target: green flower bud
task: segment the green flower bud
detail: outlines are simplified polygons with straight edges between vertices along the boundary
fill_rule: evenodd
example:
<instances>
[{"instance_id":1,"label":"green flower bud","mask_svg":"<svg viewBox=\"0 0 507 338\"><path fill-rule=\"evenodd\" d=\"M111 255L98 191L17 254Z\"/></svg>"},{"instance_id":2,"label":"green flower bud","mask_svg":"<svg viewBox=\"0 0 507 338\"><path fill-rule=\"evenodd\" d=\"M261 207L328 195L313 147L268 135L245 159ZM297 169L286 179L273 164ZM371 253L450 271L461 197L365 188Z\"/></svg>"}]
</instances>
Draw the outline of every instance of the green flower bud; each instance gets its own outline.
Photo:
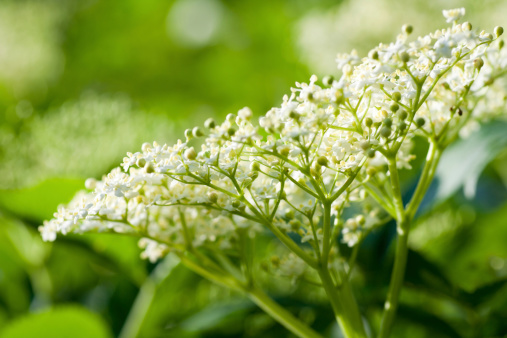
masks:
<instances>
[{"instance_id":1,"label":"green flower bud","mask_svg":"<svg viewBox=\"0 0 507 338\"><path fill-rule=\"evenodd\" d=\"M483 67L484 63L483 59L479 57L480 58L477 58L473 61L474 65L474 67L478 69L479 70Z\"/></svg>"},{"instance_id":2,"label":"green flower bud","mask_svg":"<svg viewBox=\"0 0 507 338\"><path fill-rule=\"evenodd\" d=\"M370 148L370 144L369 141L363 141L360 143L360 147L365 151L369 149Z\"/></svg>"},{"instance_id":3,"label":"green flower bud","mask_svg":"<svg viewBox=\"0 0 507 338\"><path fill-rule=\"evenodd\" d=\"M289 114L289 117L295 120L299 120L300 116L300 114L292 110L291 110Z\"/></svg>"},{"instance_id":4,"label":"green flower bud","mask_svg":"<svg viewBox=\"0 0 507 338\"><path fill-rule=\"evenodd\" d=\"M367 128L370 128L372 126L373 122L374 121L370 118L368 117L364 119L365 122L364 122Z\"/></svg>"},{"instance_id":5,"label":"green flower bud","mask_svg":"<svg viewBox=\"0 0 507 338\"><path fill-rule=\"evenodd\" d=\"M504 44L504 40L500 40L499 43L499 49L502 49L503 48L505 43Z\"/></svg>"},{"instance_id":6,"label":"green flower bud","mask_svg":"<svg viewBox=\"0 0 507 338\"><path fill-rule=\"evenodd\" d=\"M198 127L194 127L192 131L192 135L197 138L203 136L204 136L204 134L200 128Z\"/></svg>"},{"instance_id":7,"label":"green flower bud","mask_svg":"<svg viewBox=\"0 0 507 338\"><path fill-rule=\"evenodd\" d=\"M187 140L191 140L193 138L192 131L191 129L186 129L184 133L185 137Z\"/></svg>"},{"instance_id":8,"label":"green flower bud","mask_svg":"<svg viewBox=\"0 0 507 338\"><path fill-rule=\"evenodd\" d=\"M250 166L250 170L254 172L256 172L260 170L260 164L257 162L252 162Z\"/></svg>"},{"instance_id":9,"label":"green flower bud","mask_svg":"<svg viewBox=\"0 0 507 338\"><path fill-rule=\"evenodd\" d=\"M286 157L288 156L290 152L290 148L286 147L284 147L280 149L279 152L282 156Z\"/></svg>"},{"instance_id":10,"label":"green flower bud","mask_svg":"<svg viewBox=\"0 0 507 338\"><path fill-rule=\"evenodd\" d=\"M189 160L195 160L195 159L197 156L197 154L193 147L186 149L184 153L184 157L188 159Z\"/></svg>"},{"instance_id":11,"label":"green flower bud","mask_svg":"<svg viewBox=\"0 0 507 338\"><path fill-rule=\"evenodd\" d=\"M235 121L236 117L236 115L231 113L226 116L226 120L232 123L233 122Z\"/></svg>"},{"instance_id":12,"label":"green flower bud","mask_svg":"<svg viewBox=\"0 0 507 338\"><path fill-rule=\"evenodd\" d=\"M413 27L410 25L406 24L402 26L402 30L405 34L410 35L413 31Z\"/></svg>"},{"instance_id":13,"label":"green flower bud","mask_svg":"<svg viewBox=\"0 0 507 338\"><path fill-rule=\"evenodd\" d=\"M405 129L406 131L407 125L404 121L401 121L398 125L398 130L402 131L402 133Z\"/></svg>"},{"instance_id":14,"label":"green flower bud","mask_svg":"<svg viewBox=\"0 0 507 338\"><path fill-rule=\"evenodd\" d=\"M380 135L384 138L388 138L391 134L391 129L387 127L383 127L380 131Z\"/></svg>"},{"instance_id":15,"label":"green flower bud","mask_svg":"<svg viewBox=\"0 0 507 338\"><path fill-rule=\"evenodd\" d=\"M390 109L393 113L394 112L398 111L400 107L399 106L397 103L393 103L390 107Z\"/></svg>"},{"instance_id":16,"label":"green flower bud","mask_svg":"<svg viewBox=\"0 0 507 338\"><path fill-rule=\"evenodd\" d=\"M326 156L321 156L317 159L317 163L321 166L327 166L329 162L329 161Z\"/></svg>"},{"instance_id":17,"label":"green flower bud","mask_svg":"<svg viewBox=\"0 0 507 338\"><path fill-rule=\"evenodd\" d=\"M408 117L408 113L404 110L400 110L402 111L398 111L397 117L398 116L400 120L404 120Z\"/></svg>"},{"instance_id":18,"label":"green flower bud","mask_svg":"<svg viewBox=\"0 0 507 338\"><path fill-rule=\"evenodd\" d=\"M395 102L399 102L401 100L401 96L400 92L393 92L392 94L392 98Z\"/></svg>"},{"instance_id":19,"label":"green flower bud","mask_svg":"<svg viewBox=\"0 0 507 338\"><path fill-rule=\"evenodd\" d=\"M236 132L236 129L232 127L228 129L227 132L229 136L233 136Z\"/></svg>"},{"instance_id":20,"label":"green flower bud","mask_svg":"<svg viewBox=\"0 0 507 338\"><path fill-rule=\"evenodd\" d=\"M218 201L218 197L217 193L212 191L208 193L208 198L211 203L216 203Z\"/></svg>"},{"instance_id":21,"label":"green flower bud","mask_svg":"<svg viewBox=\"0 0 507 338\"><path fill-rule=\"evenodd\" d=\"M462 25L462 30L465 31L470 31L472 30L472 26L471 23L467 22L464 22Z\"/></svg>"},{"instance_id":22,"label":"green flower bud","mask_svg":"<svg viewBox=\"0 0 507 338\"><path fill-rule=\"evenodd\" d=\"M204 125L206 128L211 129L212 129L216 127L216 123L213 118L209 118L205 121Z\"/></svg>"},{"instance_id":23,"label":"green flower bud","mask_svg":"<svg viewBox=\"0 0 507 338\"><path fill-rule=\"evenodd\" d=\"M420 127L424 126L425 122L426 122L424 118L419 117L419 119L418 117L415 121L415 123L418 128L422 128Z\"/></svg>"},{"instance_id":24,"label":"green flower bud","mask_svg":"<svg viewBox=\"0 0 507 338\"><path fill-rule=\"evenodd\" d=\"M404 52L403 51L400 55L400 59L402 62L407 63L410 59L410 57L408 53Z\"/></svg>"},{"instance_id":25,"label":"green flower bud","mask_svg":"<svg viewBox=\"0 0 507 338\"><path fill-rule=\"evenodd\" d=\"M239 208L239 207L241 204L239 201L235 200L232 202L232 207L236 209Z\"/></svg>"},{"instance_id":26,"label":"green flower bud","mask_svg":"<svg viewBox=\"0 0 507 338\"><path fill-rule=\"evenodd\" d=\"M369 57L374 60L378 60L379 58L379 56L378 51L375 50L371 50L369 53Z\"/></svg>"},{"instance_id":27,"label":"green flower bud","mask_svg":"<svg viewBox=\"0 0 507 338\"><path fill-rule=\"evenodd\" d=\"M366 155L370 158L371 158L375 157L376 151L372 149L368 149L370 150L367 150Z\"/></svg>"},{"instance_id":28,"label":"green flower bud","mask_svg":"<svg viewBox=\"0 0 507 338\"><path fill-rule=\"evenodd\" d=\"M141 168L143 168L146 164L146 160L144 158L140 158L136 161L136 165Z\"/></svg>"},{"instance_id":29,"label":"green flower bud","mask_svg":"<svg viewBox=\"0 0 507 338\"><path fill-rule=\"evenodd\" d=\"M355 219L358 224L362 226L363 225L366 223L366 220L364 216L363 215L359 215L355 217L357 218Z\"/></svg>"},{"instance_id":30,"label":"green flower bud","mask_svg":"<svg viewBox=\"0 0 507 338\"><path fill-rule=\"evenodd\" d=\"M334 80L333 76L325 76L322 81L324 85L329 86L331 86L332 85Z\"/></svg>"},{"instance_id":31,"label":"green flower bud","mask_svg":"<svg viewBox=\"0 0 507 338\"><path fill-rule=\"evenodd\" d=\"M144 168L147 174L148 173L153 173L155 171L154 168L153 163L151 162L147 162L145 166L144 167Z\"/></svg>"},{"instance_id":32,"label":"green flower bud","mask_svg":"<svg viewBox=\"0 0 507 338\"><path fill-rule=\"evenodd\" d=\"M494 29L494 33L497 38L502 35L504 31L503 27L499 26L496 26Z\"/></svg>"},{"instance_id":33,"label":"green flower bud","mask_svg":"<svg viewBox=\"0 0 507 338\"><path fill-rule=\"evenodd\" d=\"M373 176L377 173L377 169L374 167L368 167L366 171L367 173L367 175L372 176Z\"/></svg>"},{"instance_id":34,"label":"green flower bud","mask_svg":"<svg viewBox=\"0 0 507 338\"><path fill-rule=\"evenodd\" d=\"M383 123L385 127L390 128L391 128L393 122L391 118L387 118L383 120Z\"/></svg>"}]
</instances>

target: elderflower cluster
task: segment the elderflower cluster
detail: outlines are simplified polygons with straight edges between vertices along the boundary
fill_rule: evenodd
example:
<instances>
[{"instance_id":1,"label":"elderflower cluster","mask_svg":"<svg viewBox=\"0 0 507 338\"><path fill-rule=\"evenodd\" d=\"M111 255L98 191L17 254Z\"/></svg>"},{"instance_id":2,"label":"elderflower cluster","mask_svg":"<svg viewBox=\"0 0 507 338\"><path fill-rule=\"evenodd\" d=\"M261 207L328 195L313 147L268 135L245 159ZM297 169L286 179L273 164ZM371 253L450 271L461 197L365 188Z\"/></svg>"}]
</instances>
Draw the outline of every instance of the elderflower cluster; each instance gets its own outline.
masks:
<instances>
[{"instance_id":1,"label":"elderflower cluster","mask_svg":"<svg viewBox=\"0 0 507 338\"><path fill-rule=\"evenodd\" d=\"M326 77L320 81L313 75L308 83L297 83L280 106L272 109L255 122L249 109L245 107L236 114L229 114L222 124L207 119L204 128L198 127L185 132L186 142L180 141L173 145L144 144L140 152L128 153L120 167L115 169L100 181L88 180L86 186L88 192L80 194L66 207L61 207L52 220L44 223L40 230L45 240L53 241L58 233L113 232L139 236L144 250L143 257L155 260L170 251L182 252L197 247L240 250L240 238L267 229L287 243L298 237L300 242L309 244L318 252L323 245L323 210L327 206L331 207L332 235L352 246L357 243L363 233L381 220L378 208L345 220L345 209L352 203L372 200L372 189L365 189L367 185L381 184L389 175L386 166L388 160L396 159L396 167L410 169L412 139L417 135L437 140L452 141L460 132L480 120L499 114L504 106L507 92L500 76L505 73L507 58L503 42L497 39L504 31L500 26L492 33L474 31L470 23L457 23L464 13L464 9L443 12L451 27L411 40L412 27L405 25L394 43L378 45L363 59L355 53L338 55L337 62L342 74L339 78ZM199 150L189 146L188 141L193 138L205 138Z\"/></svg>"}]
</instances>

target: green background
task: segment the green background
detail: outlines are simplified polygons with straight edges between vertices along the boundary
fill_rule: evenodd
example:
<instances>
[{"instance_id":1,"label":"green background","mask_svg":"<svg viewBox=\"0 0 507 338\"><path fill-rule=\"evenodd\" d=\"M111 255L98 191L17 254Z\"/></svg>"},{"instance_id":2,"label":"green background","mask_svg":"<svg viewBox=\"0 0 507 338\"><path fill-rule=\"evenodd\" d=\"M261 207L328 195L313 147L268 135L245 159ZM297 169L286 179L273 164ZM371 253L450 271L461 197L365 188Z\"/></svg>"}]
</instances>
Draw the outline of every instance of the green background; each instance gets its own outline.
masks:
<instances>
[{"instance_id":1,"label":"green background","mask_svg":"<svg viewBox=\"0 0 507 338\"><path fill-rule=\"evenodd\" d=\"M285 330L243 297L209 283L179 265L171 256L157 265L142 261L134 239L94 235L64 237L53 244L43 243L35 229L53 214L59 204L67 202L89 176L98 178L120 163L126 151L138 151L142 142L176 142L185 129L201 124L208 117L219 119L248 105L257 117L278 104L296 81L307 81L311 75L336 74L334 55L356 48L362 56L378 43L392 41L406 22L414 26L414 35L421 35L444 25L441 9L466 6L468 19L474 26L490 30L496 25L507 25L507 3L503 1L419 1L359 0L355 1L163 0L2 0L0 10L0 337L183 337L288 336ZM394 337L501 337L507 335L507 143L505 122L495 121L450 149L439 169L437 180L426 199L411 238L408 271ZM373 327L378 326L392 260L393 223L367 237L358 256L357 292L361 308ZM282 281L270 291L275 299L325 335L340 336L326 299L313 298L305 287ZM423 158L424 146L418 147L414 170L403 173L405 192L409 196Z\"/></svg>"}]
</instances>

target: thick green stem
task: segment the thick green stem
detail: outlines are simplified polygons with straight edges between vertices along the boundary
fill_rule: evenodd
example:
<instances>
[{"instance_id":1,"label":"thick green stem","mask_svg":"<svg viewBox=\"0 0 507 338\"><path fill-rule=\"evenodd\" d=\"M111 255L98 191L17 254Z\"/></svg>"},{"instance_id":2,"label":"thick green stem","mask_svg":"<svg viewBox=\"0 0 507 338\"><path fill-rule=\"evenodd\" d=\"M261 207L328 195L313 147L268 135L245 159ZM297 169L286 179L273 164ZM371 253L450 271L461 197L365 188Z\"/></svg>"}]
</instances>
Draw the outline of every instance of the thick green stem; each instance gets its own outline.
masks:
<instances>
[{"instance_id":1,"label":"thick green stem","mask_svg":"<svg viewBox=\"0 0 507 338\"><path fill-rule=\"evenodd\" d=\"M337 288L332 279L327 268L321 268L318 271L322 284L331 304L337 321L345 337L350 338L361 338L366 337L366 334L358 306L346 277L342 275L340 286Z\"/></svg>"},{"instance_id":2,"label":"thick green stem","mask_svg":"<svg viewBox=\"0 0 507 338\"><path fill-rule=\"evenodd\" d=\"M340 278L338 289L330 276L328 265L331 240L331 203L327 201L324 205L323 225L324 231L323 248L322 253L321 266L317 269L325 291L331 303L337 321L345 336L349 338L356 337L366 337L364 327L357 303L351 289L346 275L343 270L338 271Z\"/></svg>"},{"instance_id":3,"label":"thick green stem","mask_svg":"<svg viewBox=\"0 0 507 338\"><path fill-rule=\"evenodd\" d=\"M275 302L261 290L256 288L247 291L249 297L252 301L273 318L297 336L305 338L320 338L321 336L316 332L306 325L277 303Z\"/></svg>"},{"instance_id":4,"label":"thick green stem","mask_svg":"<svg viewBox=\"0 0 507 338\"><path fill-rule=\"evenodd\" d=\"M403 204L395 158L389 160L389 168L394 195L394 204L396 209L397 229L397 235L394 266L391 277L391 281L388 292L384 308L380 331L378 337L381 338L389 337L395 317L406 268L408 249L408 239L410 228L410 224L434 176L441 154L441 150L436 142L431 141L424 168L415 192L405 211Z\"/></svg>"}]
</instances>

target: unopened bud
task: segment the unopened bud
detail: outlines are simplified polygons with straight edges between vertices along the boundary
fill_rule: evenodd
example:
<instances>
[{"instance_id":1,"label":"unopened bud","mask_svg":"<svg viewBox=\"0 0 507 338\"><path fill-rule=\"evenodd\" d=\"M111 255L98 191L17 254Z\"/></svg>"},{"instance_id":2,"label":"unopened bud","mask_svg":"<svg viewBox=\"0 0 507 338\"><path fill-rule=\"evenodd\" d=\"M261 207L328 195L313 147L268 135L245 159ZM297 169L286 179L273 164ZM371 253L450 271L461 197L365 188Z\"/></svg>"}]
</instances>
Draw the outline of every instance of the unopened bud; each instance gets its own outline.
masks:
<instances>
[{"instance_id":1,"label":"unopened bud","mask_svg":"<svg viewBox=\"0 0 507 338\"><path fill-rule=\"evenodd\" d=\"M383 127L380 131L380 135L384 138L388 138L391 134L391 129L387 127Z\"/></svg>"},{"instance_id":2,"label":"unopened bud","mask_svg":"<svg viewBox=\"0 0 507 338\"><path fill-rule=\"evenodd\" d=\"M425 121L426 123L425 119L420 117L421 118L417 118L415 121L416 126L419 128L421 128L423 125L424 127Z\"/></svg>"},{"instance_id":3,"label":"unopened bud","mask_svg":"<svg viewBox=\"0 0 507 338\"><path fill-rule=\"evenodd\" d=\"M326 156L321 156L317 159L317 163L321 166L327 166L329 162L329 161Z\"/></svg>"},{"instance_id":4,"label":"unopened bud","mask_svg":"<svg viewBox=\"0 0 507 338\"><path fill-rule=\"evenodd\" d=\"M395 102L399 102L401 99L401 93L399 92L393 92L392 94L392 98Z\"/></svg>"},{"instance_id":5,"label":"unopened bud","mask_svg":"<svg viewBox=\"0 0 507 338\"><path fill-rule=\"evenodd\" d=\"M153 163L151 162L147 162L145 166L144 167L144 168L147 174L148 173L153 173L155 171L154 168Z\"/></svg>"},{"instance_id":6,"label":"unopened bud","mask_svg":"<svg viewBox=\"0 0 507 338\"><path fill-rule=\"evenodd\" d=\"M250 170L255 172L260 170L260 164L257 162L252 162L250 166Z\"/></svg>"},{"instance_id":7,"label":"unopened bud","mask_svg":"<svg viewBox=\"0 0 507 338\"><path fill-rule=\"evenodd\" d=\"M140 158L136 161L136 165L141 168L143 168L146 164L146 160L144 158Z\"/></svg>"},{"instance_id":8,"label":"unopened bud","mask_svg":"<svg viewBox=\"0 0 507 338\"><path fill-rule=\"evenodd\" d=\"M370 128L372 126L373 122L374 121L370 118L368 117L366 118L365 119L365 123L366 127Z\"/></svg>"},{"instance_id":9,"label":"unopened bud","mask_svg":"<svg viewBox=\"0 0 507 338\"><path fill-rule=\"evenodd\" d=\"M379 56L378 51L374 50L371 50L369 54L369 57L374 60L378 60L379 58Z\"/></svg>"},{"instance_id":10,"label":"unopened bud","mask_svg":"<svg viewBox=\"0 0 507 338\"><path fill-rule=\"evenodd\" d=\"M218 197L217 193L212 191L208 193L208 199L209 199L211 203L216 203L218 201Z\"/></svg>"},{"instance_id":11,"label":"unopened bud","mask_svg":"<svg viewBox=\"0 0 507 338\"><path fill-rule=\"evenodd\" d=\"M406 24L402 26L402 30L405 34L410 35L413 31L413 27L410 25Z\"/></svg>"},{"instance_id":12,"label":"unopened bud","mask_svg":"<svg viewBox=\"0 0 507 338\"><path fill-rule=\"evenodd\" d=\"M85 188L89 190L91 190L95 189L97 184L97 180L93 178L88 178L85 182Z\"/></svg>"},{"instance_id":13,"label":"unopened bud","mask_svg":"<svg viewBox=\"0 0 507 338\"><path fill-rule=\"evenodd\" d=\"M333 76L325 76L322 81L324 85L329 86L331 86L332 85L334 80Z\"/></svg>"},{"instance_id":14,"label":"unopened bud","mask_svg":"<svg viewBox=\"0 0 507 338\"><path fill-rule=\"evenodd\" d=\"M400 60L405 63L407 63L410 59L410 57L408 53L406 52L402 52L400 55Z\"/></svg>"},{"instance_id":15,"label":"unopened bud","mask_svg":"<svg viewBox=\"0 0 507 338\"><path fill-rule=\"evenodd\" d=\"M366 155L370 158L376 157L375 156L376 151L372 149L368 149L370 150L367 150Z\"/></svg>"},{"instance_id":16,"label":"unopened bud","mask_svg":"<svg viewBox=\"0 0 507 338\"><path fill-rule=\"evenodd\" d=\"M500 26L496 26L494 29L495 36L498 38L498 37L502 35L504 31L503 27Z\"/></svg>"},{"instance_id":17,"label":"unopened bud","mask_svg":"<svg viewBox=\"0 0 507 338\"><path fill-rule=\"evenodd\" d=\"M214 120L215 119L209 118L205 121L204 125L206 128L211 129L215 128L216 126L216 124Z\"/></svg>"},{"instance_id":18,"label":"unopened bud","mask_svg":"<svg viewBox=\"0 0 507 338\"><path fill-rule=\"evenodd\" d=\"M474 65L474 67L478 69L479 70L483 67L484 63L483 59L479 57L480 58L477 58L473 61Z\"/></svg>"},{"instance_id":19,"label":"unopened bud","mask_svg":"<svg viewBox=\"0 0 507 338\"><path fill-rule=\"evenodd\" d=\"M472 30L472 26L470 22L464 22L462 25L462 30L465 31L470 31Z\"/></svg>"},{"instance_id":20,"label":"unopened bud","mask_svg":"<svg viewBox=\"0 0 507 338\"><path fill-rule=\"evenodd\" d=\"M408 117L408 113L404 110L402 110L397 113L399 114L397 114L400 120L404 120Z\"/></svg>"},{"instance_id":21,"label":"unopened bud","mask_svg":"<svg viewBox=\"0 0 507 338\"><path fill-rule=\"evenodd\" d=\"M188 159L189 160L194 160L197 156L197 154L193 147L186 149L184 153L184 157Z\"/></svg>"},{"instance_id":22,"label":"unopened bud","mask_svg":"<svg viewBox=\"0 0 507 338\"><path fill-rule=\"evenodd\" d=\"M392 123L393 123L391 118L385 118L383 121L384 126L388 127L389 129L392 125Z\"/></svg>"},{"instance_id":23,"label":"unopened bud","mask_svg":"<svg viewBox=\"0 0 507 338\"><path fill-rule=\"evenodd\" d=\"M393 113L394 112L398 111L400 107L399 106L397 103L393 103L390 107L390 109Z\"/></svg>"},{"instance_id":24,"label":"unopened bud","mask_svg":"<svg viewBox=\"0 0 507 338\"><path fill-rule=\"evenodd\" d=\"M186 139L189 140L193 138L192 131L191 129L186 129L184 133Z\"/></svg>"},{"instance_id":25,"label":"unopened bud","mask_svg":"<svg viewBox=\"0 0 507 338\"><path fill-rule=\"evenodd\" d=\"M192 131L193 136L197 138L203 136L204 136L204 134L200 128L198 127L194 127Z\"/></svg>"}]
</instances>

